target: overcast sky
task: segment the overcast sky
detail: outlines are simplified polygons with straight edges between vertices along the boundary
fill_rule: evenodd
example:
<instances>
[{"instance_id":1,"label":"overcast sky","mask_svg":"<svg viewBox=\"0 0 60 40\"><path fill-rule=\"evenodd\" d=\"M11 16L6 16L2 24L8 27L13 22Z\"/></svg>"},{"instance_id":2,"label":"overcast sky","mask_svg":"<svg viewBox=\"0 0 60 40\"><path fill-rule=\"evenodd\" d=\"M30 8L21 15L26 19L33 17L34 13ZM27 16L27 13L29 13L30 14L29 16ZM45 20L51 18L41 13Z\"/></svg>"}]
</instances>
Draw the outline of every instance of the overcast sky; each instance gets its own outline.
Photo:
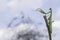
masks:
<instances>
[{"instance_id":1,"label":"overcast sky","mask_svg":"<svg viewBox=\"0 0 60 40\"><path fill-rule=\"evenodd\" d=\"M53 10L53 19L54 21L53 26L57 26L60 28L59 26L60 22L60 0L0 0L0 26L5 27L3 26L7 26L10 21L15 17L19 16L21 11L24 11L22 12L26 15L24 16L29 16L33 21L37 23L41 22L42 24L43 20L43 16L42 18L43 14L42 16L39 12L35 11L37 8L41 8L47 11L48 11L49 8L52 8ZM57 24L57 23L58 23L59 24ZM55 25L55 24L56 24L56 25Z\"/></svg>"}]
</instances>

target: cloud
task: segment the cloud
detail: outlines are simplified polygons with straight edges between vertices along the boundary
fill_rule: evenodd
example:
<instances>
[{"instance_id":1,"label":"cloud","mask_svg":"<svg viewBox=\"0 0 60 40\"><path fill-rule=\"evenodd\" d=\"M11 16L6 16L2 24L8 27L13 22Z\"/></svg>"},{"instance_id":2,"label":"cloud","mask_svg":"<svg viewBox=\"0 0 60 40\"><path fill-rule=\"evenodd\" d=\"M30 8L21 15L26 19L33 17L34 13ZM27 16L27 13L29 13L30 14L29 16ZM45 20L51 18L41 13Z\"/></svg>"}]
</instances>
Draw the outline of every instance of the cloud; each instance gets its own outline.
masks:
<instances>
[{"instance_id":1,"label":"cloud","mask_svg":"<svg viewBox=\"0 0 60 40\"><path fill-rule=\"evenodd\" d=\"M52 27L59 28L60 28L60 20L55 20L52 25L54 26Z\"/></svg>"},{"instance_id":2,"label":"cloud","mask_svg":"<svg viewBox=\"0 0 60 40\"><path fill-rule=\"evenodd\" d=\"M14 28L4 28L0 29L0 40L9 40L7 39L12 40L13 39L14 40L15 38L15 34L17 39L17 34L23 31L25 31L29 28L30 29L29 27L31 27L27 24L20 24L20 25ZM31 26L33 26L32 24ZM14 37L13 38L13 36L14 36Z\"/></svg>"},{"instance_id":3,"label":"cloud","mask_svg":"<svg viewBox=\"0 0 60 40\"><path fill-rule=\"evenodd\" d=\"M42 1L40 0L41 1L35 0L13 0L8 3L9 7L16 8L21 8L19 9L23 8L21 9L25 8L29 8L36 7L40 7L42 5ZM41 4L39 6L39 1Z\"/></svg>"},{"instance_id":4,"label":"cloud","mask_svg":"<svg viewBox=\"0 0 60 40\"><path fill-rule=\"evenodd\" d=\"M52 25L53 25L52 30L53 31L52 33L53 37L52 35L53 40L59 40L60 38L60 20L55 20Z\"/></svg>"},{"instance_id":5,"label":"cloud","mask_svg":"<svg viewBox=\"0 0 60 40\"><path fill-rule=\"evenodd\" d=\"M25 8L26 9L33 8L37 8L41 6L42 6L42 0L0 0L0 8L4 9L5 8L10 8L12 10L19 10L17 9L21 10Z\"/></svg>"},{"instance_id":6,"label":"cloud","mask_svg":"<svg viewBox=\"0 0 60 40\"><path fill-rule=\"evenodd\" d=\"M60 6L58 9L57 7L56 13L54 15L55 20L60 20Z\"/></svg>"},{"instance_id":7,"label":"cloud","mask_svg":"<svg viewBox=\"0 0 60 40\"><path fill-rule=\"evenodd\" d=\"M54 16L53 17L54 21L52 25L53 25L53 28L60 28L60 7L58 7L57 10L54 11L56 11L54 15L53 13Z\"/></svg>"},{"instance_id":8,"label":"cloud","mask_svg":"<svg viewBox=\"0 0 60 40\"><path fill-rule=\"evenodd\" d=\"M10 28L2 28L2 29L0 29L0 40L17 40L18 34L23 35L26 33L32 30L32 31L40 32L40 34L42 34L42 35L47 35L43 32L44 29L42 29L42 27L41 28L42 30L40 30L40 28L39 28L39 30L38 29L36 29L36 26L34 24L24 24L23 23L14 28L12 28L10 27ZM43 37L42 39L44 39ZM40 27L40 26L39 26ZM33 33L34 34L34 33ZM43 33L43 34L42 33ZM40 38L40 37L39 38Z\"/></svg>"},{"instance_id":9,"label":"cloud","mask_svg":"<svg viewBox=\"0 0 60 40\"><path fill-rule=\"evenodd\" d=\"M9 20L10 22L12 18L19 15L22 10L26 15L27 12L27 14L31 13L32 14L34 12L31 12L33 8L34 11L36 8L40 8L41 7L43 3L42 0L0 0L0 19L1 17L0 22L1 26L2 24L6 25L5 24L7 25L9 22Z\"/></svg>"}]
</instances>

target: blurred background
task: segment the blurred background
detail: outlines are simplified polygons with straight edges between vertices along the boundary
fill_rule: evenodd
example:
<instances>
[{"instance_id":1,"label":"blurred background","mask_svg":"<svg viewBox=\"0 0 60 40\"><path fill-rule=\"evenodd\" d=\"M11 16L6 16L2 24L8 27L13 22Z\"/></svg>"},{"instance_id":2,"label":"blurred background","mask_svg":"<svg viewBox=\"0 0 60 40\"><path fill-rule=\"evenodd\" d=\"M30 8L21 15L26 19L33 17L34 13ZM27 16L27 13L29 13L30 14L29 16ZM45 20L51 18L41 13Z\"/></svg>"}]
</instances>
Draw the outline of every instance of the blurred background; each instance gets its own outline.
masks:
<instances>
[{"instance_id":1,"label":"blurred background","mask_svg":"<svg viewBox=\"0 0 60 40\"><path fill-rule=\"evenodd\" d=\"M17 32L15 32L15 30L18 25L20 26L21 23L25 25L25 23L28 24L27 26L30 26L31 25L32 28L32 25L35 25L35 29L33 28L35 30L36 29L37 30L39 28L41 31L40 32L42 35L47 35L47 29L46 29L46 26L43 18L43 15L42 14L40 14L40 12L37 11L35 11L38 8L44 9L47 12L49 10L49 8L52 8L53 11L53 14L52 13L53 17L52 18L54 22L53 22L53 27L52 27L53 30L52 31L54 32L52 33L52 38L53 40L60 40L59 36L60 37L60 0L0 0L0 35L2 35L2 36L0 36L0 38L1 40L5 40L3 38L5 38L5 37L7 38L6 35L4 34L4 32L6 30L6 32L5 32L6 34L8 33L9 34L9 32L8 31L12 31L12 35L15 32L17 34ZM42 40L43 40L44 37L46 37L46 36L42 37ZM5 35L5 37L3 37L3 34ZM14 40L10 38L9 40ZM8 39L5 39L8 40ZM28 27L28 28L30 28ZM7 30L9 30L7 31ZM40 27L40 28L39 27ZM20 28L21 29L21 28ZM13 29L14 29L14 30ZM13 30L13 31L12 30ZM45 31L44 30L45 30ZM14 31L14 32L13 31ZM43 32L44 31L44 32ZM3 37L3 38L2 37ZM48 38L47 38L48 39ZM14 39L15 40L15 39ZM41 40L41 39L40 40Z\"/></svg>"}]
</instances>

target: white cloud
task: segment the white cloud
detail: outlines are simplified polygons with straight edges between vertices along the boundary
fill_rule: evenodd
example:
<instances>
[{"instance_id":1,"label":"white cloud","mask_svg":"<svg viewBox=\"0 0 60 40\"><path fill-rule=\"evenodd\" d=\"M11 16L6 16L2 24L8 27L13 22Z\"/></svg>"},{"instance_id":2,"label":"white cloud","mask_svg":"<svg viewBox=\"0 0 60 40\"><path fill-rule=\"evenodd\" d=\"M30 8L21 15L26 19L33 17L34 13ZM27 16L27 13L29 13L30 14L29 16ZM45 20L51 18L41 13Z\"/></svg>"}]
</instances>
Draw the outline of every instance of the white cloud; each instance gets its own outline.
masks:
<instances>
[{"instance_id":1,"label":"white cloud","mask_svg":"<svg viewBox=\"0 0 60 40\"><path fill-rule=\"evenodd\" d=\"M58 7L54 16L56 17L54 17L56 21L57 20L60 20L60 6L59 9Z\"/></svg>"},{"instance_id":2,"label":"white cloud","mask_svg":"<svg viewBox=\"0 0 60 40\"><path fill-rule=\"evenodd\" d=\"M22 23L16 27L10 28L12 27L8 28L4 28L0 29L0 40L10 40L14 39L12 40L16 39L18 34L22 35L21 34L23 35L24 34L27 32L31 31L32 30L33 31L40 32L40 34L45 35L47 35L47 31L43 31L46 29L42 29L44 28L40 26L36 28L36 25L32 24L25 24L27 23L24 24ZM41 38L44 39L44 38L45 37ZM25 33L20 33L23 32ZM38 28L38 29L37 30L37 28ZM40 37L39 36L39 38L40 38Z\"/></svg>"},{"instance_id":3,"label":"white cloud","mask_svg":"<svg viewBox=\"0 0 60 40\"><path fill-rule=\"evenodd\" d=\"M0 24L4 24L5 26L4 21L5 22L7 23L6 26L10 20L14 17L19 15L22 10L26 15L27 12L27 14L30 13L32 14L31 10L32 12L32 8L33 10L37 8L42 6L43 3L42 0L0 0L0 19L1 17L0 22L3 22L3 23ZM29 11L30 12L28 12L28 11Z\"/></svg>"},{"instance_id":4,"label":"white cloud","mask_svg":"<svg viewBox=\"0 0 60 40\"><path fill-rule=\"evenodd\" d=\"M36 8L41 7L43 3L42 4L42 0L0 0L0 8L4 9L5 8L10 8L12 10L18 10L19 9L20 10L25 9Z\"/></svg>"},{"instance_id":5,"label":"white cloud","mask_svg":"<svg viewBox=\"0 0 60 40\"><path fill-rule=\"evenodd\" d=\"M59 28L60 28L60 20L55 20L57 21L54 21L52 25L54 26L52 27Z\"/></svg>"},{"instance_id":6,"label":"white cloud","mask_svg":"<svg viewBox=\"0 0 60 40\"><path fill-rule=\"evenodd\" d=\"M53 12L56 12L52 14L55 15L53 17L54 21L52 25L53 26L52 29L53 32L52 33L53 37L52 35L53 40L60 40L60 7L59 7Z\"/></svg>"},{"instance_id":7,"label":"white cloud","mask_svg":"<svg viewBox=\"0 0 60 40\"><path fill-rule=\"evenodd\" d=\"M15 36L17 36L18 33L22 32L22 31L30 31L30 30L34 30L35 27L35 25L32 24L32 25L29 25L29 24L20 24L20 25L18 25L17 27L14 28L2 28L0 29L0 40L8 40L8 39L11 40L12 38L15 39ZM13 37L14 36L14 37Z\"/></svg>"},{"instance_id":8,"label":"white cloud","mask_svg":"<svg viewBox=\"0 0 60 40\"><path fill-rule=\"evenodd\" d=\"M52 38L54 40L60 40L60 20L55 20L53 23L52 32L53 30L52 35L53 35Z\"/></svg>"},{"instance_id":9,"label":"white cloud","mask_svg":"<svg viewBox=\"0 0 60 40\"><path fill-rule=\"evenodd\" d=\"M19 9L23 8L21 9L25 8L29 8L36 7L40 7L42 4L42 0L37 1L39 0L20 0L22 1L17 0L13 0L8 3L9 7L16 8L21 8ZM40 5L38 4L41 3Z\"/></svg>"}]
</instances>

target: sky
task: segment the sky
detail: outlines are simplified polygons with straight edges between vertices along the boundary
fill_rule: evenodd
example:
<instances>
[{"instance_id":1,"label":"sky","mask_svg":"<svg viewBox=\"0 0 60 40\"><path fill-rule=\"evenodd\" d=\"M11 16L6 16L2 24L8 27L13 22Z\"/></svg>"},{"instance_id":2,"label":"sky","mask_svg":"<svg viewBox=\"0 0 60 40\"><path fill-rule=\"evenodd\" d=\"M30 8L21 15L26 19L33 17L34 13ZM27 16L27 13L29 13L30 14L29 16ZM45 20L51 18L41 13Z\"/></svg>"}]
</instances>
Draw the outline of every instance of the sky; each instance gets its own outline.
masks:
<instances>
[{"instance_id":1,"label":"sky","mask_svg":"<svg viewBox=\"0 0 60 40\"><path fill-rule=\"evenodd\" d=\"M38 8L44 9L46 11L50 10L48 9L51 8L52 8L53 15L52 13L53 17L52 18L54 22L53 22L52 26L53 24L53 34L54 34L58 35L54 37L55 39L56 40L56 39L59 40L60 40L59 36L60 38L60 30L59 32L60 28L60 0L0 0L0 28L3 27L1 28L6 27L7 27L7 26L11 21L13 18L21 16L21 12L23 12L25 17L30 17L32 21L34 21L36 23L44 23L42 25L45 27L43 16L40 12L36 11L34 11ZM0 30L1 31L0 35L5 32L4 30L2 31ZM55 31L54 28L57 28ZM6 30L7 30L7 29L6 28ZM58 29L58 30L57 31L57 29ZM9 32L9 31L8 30L8 32Z\"/></svg>"},{"instance_id":2,"label":"sky","mask_svg":"<svg viewBox=\"0 0 60 40\"><path fill-rule=\"evenodd\" d=\"M52 8L53 10L53 17L52 17L54 21L53 25L54 27L56 23L56 26L58 26L59 29L60 27L59 28L60 20L60 0L0 0L0 26L2 27L6 27L14 17L16 17L20 16L21 10L25 15L27 18L29 16L34 22L39 23L39 22L44 23L43 17L42 13L41 15L38 11L34 11L38 8L39 8L43 9L47 11L50 9L48 8ZM58 23L59 24L57 24L57 23Z\"/></svg>"}]
</instances>

